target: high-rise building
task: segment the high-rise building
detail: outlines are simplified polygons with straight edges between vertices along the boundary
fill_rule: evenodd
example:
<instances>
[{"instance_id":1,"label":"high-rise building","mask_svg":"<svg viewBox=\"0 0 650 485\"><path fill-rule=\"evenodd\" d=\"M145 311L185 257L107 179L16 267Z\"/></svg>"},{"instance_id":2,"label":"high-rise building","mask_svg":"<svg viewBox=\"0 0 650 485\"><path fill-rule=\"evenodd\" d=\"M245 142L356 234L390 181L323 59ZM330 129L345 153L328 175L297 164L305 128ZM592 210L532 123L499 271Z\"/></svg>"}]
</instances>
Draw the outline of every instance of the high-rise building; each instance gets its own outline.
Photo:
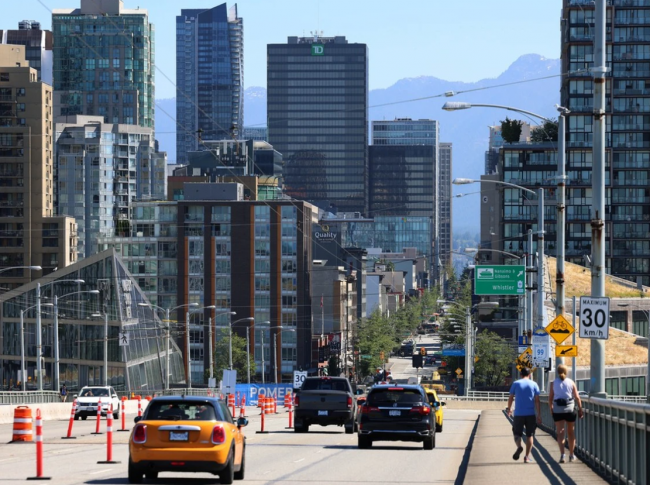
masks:
<instances>
[{"instance_id":1,"label":"high-rise building","mask_svg":"<svg viewBox=\"0 0 650 485\"><path fill-rule=\"evenodd\" d=\"M178 164L187 163L187 152L199 150L202 140L240 139L243 126L243 19L238 16L236 4L229 9L225 3L210 9L182 9L180 15L176 17L177 154L176 159Z\"/></svg>"},{"instance_id":2,"label":"high-rise building","mask_svg":"<svg viewBox=\"0 0 650 485\"><path fill-rule=\"evenodd\" d=\"M0 45L0 285L4 287L18 286L38 277L51 273L55 267L64 267L76 261L76 227L74 217L54 217L52 123L52 87L38 80L36 70L29 67L25 57L25 46ZM42 266L42 272L24 269L2 270L7 268L20 266Z\"/></svg>"},{"instance_id":3,"label":"high-rise building","mask_svg":"<svg viewBox=\"0 0 650 485\"><path fill-rule=\"evenodd\" d=\"M47 30L41 30L40 23L32 20L24 20L19 23L19 30L0 30L0 44L21 45L26 47L25 51L25 55L30 67L36 69L38 80L50 85L50 87L53 83L52 73L53 59L53 39L52 32Z\"/></svg>"},{"instance_id":4,"label":"high-rise building","mask_svg":"<svg viewBox=\"0 0 650 485\"><path fill-rule=\"evenodd\" d=\"M130 206L135 199L164 199L166 195L166 169L163 158L154 153L153 129L130 125L116 124L105 124L102 117L77 116L59 118L55 126L55 158L58 213L74 216L77 220L79 238L78 249L80 258L87 257L98 252L97 237L130 233Z\"/></svg>"},{"instance_id":5,"label":"high-rise building","mask_svg":"<svg viewBox=\"0 0 650 485\"><path fill-rule=\"evenodd\" d=\"M607 273L650 286L650 193L648 181L650 172L650 64L646 53L650 39L650 3L645 1L612 0L607 2L607 65L609 69L606 82L606 166L605 181L607 194L606 209L605 226L603 230ZM593 67L595 24L595 7L593 3L574 0L564 0L562 12L562 74L561 104L571 111L566 120L567 144L566 168L567 174L566 240L585 255L591 252L591 218L592 182L593 114L594 82L588 70Z\"/></svg>"},{"instance_id":6,"label":"high-rise building","mask_svg":"<svg viewBox=\"0 0 650 485\"><path fill-rule=\"evenodd\" d=\"M268 142L268 131L267 127L244 127L243 132L241 138L245 140L250 140Z\"/></svg>"},{"instance_id":7,"label":"high-rise building","mask_svg":"<svg viewBox=\"0 0 650 485\"><path fill-rule=\"evenodd\" d=\"M432 272L432 278L435 282L441 273L441 267L450 261L451 239L451 143L443 144L439 142L439 125L437 121L429 119L414 120L407 118L399 118L389 121L372 121L372 145L370 149L369 191L370 211L371 216L396 216L429 217L431 221L431 241L430 250L422 255L427 256ZM405 241L404 247L419 245Z\"/></svg>"},{"instance_id":8,"label":"high-rise building","mask_svg":"<svg viewBox=\"0 0 650 485\"><path fill-rule=\"evenodd\" d=\"M268 44L267 49L267 110L269 143L284 156L285 165L284 170L286 193L294 198L309 201L324 209L346 212L366 212L368 208L367 192L368 96L368 52L366 44L349 43L344 36L321 37L318 33L311 37L289 37L287 44Z\"/></svg>"},{"instance_id":9,"label":"high-rise building","mask_svg":"<svg viewBox=\"0 0 650 485\"><path fill-rule=\"evenodd\" d=\"M155 70L154 65L154 26L149 22L147 10L141 9L125 9L122 0L81 0L80 9L53 9L52 22L54 45L54 117L73 115L93 115L102 116L105 123L135 125L154 129Z\"/></svg>"}]
</instances>

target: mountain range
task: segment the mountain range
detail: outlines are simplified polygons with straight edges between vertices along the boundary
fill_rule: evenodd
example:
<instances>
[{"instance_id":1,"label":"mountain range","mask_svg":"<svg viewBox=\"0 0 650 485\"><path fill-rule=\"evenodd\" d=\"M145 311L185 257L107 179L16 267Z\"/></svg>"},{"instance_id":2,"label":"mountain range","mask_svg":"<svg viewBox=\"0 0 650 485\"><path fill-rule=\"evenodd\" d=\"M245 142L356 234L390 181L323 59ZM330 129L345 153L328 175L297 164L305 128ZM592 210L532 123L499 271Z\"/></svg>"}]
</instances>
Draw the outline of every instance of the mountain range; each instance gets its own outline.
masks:
<instances>
[{"instance_id":1,"label":"mountain range","mask_svg":"<svg viewBox=\"0 0 650 485\"><path fill-rule=\"evenodd\" d=\"M556 118L555 106L560 101L560 59L547 59L535 54L526 54L517 59L497 78L482 79L473 83L450 81L431 76L401 79L388 88L371 90L369 94L369 120L402 118L423 119L434 119L439 121L440 141L453 143L452 177L479 178L484 172L484 155L488 145L489 131L488 126L497 125L506 117L524 120L536 124L538 120L501 109L478 108L454 112L442 111L442 105L448 101L459 101L515 107L550 118ZM175 99L157 100L156 121L156 133L161 149L168 152L170 164L175 160ZM453 220L454 232L466 231L477 233L479 229L479 194L455 199L453 203ZM266 126L266 89L262 87L245 88L244 105L245 126ZM480 190L478 185L453 192L472 192ZM448 98L444 93L458 93Z\"/></svg>"}]
</instances>

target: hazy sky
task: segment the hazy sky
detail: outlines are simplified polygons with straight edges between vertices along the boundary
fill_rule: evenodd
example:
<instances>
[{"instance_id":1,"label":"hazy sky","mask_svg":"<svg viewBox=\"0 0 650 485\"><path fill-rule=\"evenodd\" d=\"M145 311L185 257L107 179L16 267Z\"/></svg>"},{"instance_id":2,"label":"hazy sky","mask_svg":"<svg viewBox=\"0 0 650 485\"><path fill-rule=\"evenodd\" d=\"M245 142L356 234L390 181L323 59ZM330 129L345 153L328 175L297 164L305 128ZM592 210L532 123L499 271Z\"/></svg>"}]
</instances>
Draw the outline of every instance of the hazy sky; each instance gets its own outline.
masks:
<instances>
[{"instance_id":1,"label":"hazy sky","mask_svg":"<svg viewBox=\"0 0 650 485\"><path fill-rule=\"evenodd\" d=\"M560 36L559 23L562 0L345 0L241 0L237 2L240 17L244 18L244 87L266 86L266 44L271 43L284 43L289 35L310 35L310 31L319 30L326 36L345 35L350 42L366 43L369 47L370 89L385 88L402 78L428 75L451 81L470 82L499 75L520 55L534 53L550 58L560 58ZM156 97L160 99L175 97L175 88L162 74L175 81L175 18L182 8L210 8L223 2L203 0L124 0L125 7L147 9L156 29ZM81 0L0 0L1 15L0 28L16 30L19 20L30 19L40 21L43 28L51 29L51 9L79 7Z\"/></svg>"}]
</instances>

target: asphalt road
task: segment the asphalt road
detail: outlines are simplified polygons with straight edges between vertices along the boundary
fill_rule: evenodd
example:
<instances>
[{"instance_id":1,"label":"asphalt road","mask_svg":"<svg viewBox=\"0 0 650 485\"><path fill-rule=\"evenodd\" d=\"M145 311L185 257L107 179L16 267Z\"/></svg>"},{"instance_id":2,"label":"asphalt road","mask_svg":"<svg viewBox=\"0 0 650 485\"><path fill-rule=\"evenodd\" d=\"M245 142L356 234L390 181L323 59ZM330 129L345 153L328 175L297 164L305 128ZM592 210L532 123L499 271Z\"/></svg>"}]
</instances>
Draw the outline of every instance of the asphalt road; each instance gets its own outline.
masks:
<instances>
[{"instance_id":1,"label":"asphalt road","mask_svg":"<svg viewBox=\"0 0 650 485\"><path fill-rule=\"evenodd\" d=\"M308 434L296 434L288 427L288 417L284 410L279 414L268 416L266 422L267 435L256 433L260 429L259 410L248 407L250 424L246 429L247 443L247 465L245 483L256 484L400 484L463 483L457 477L462 477L467 459L466 450L480 411L445 409L444 432L437 434L436 449L424 451L420 443L384 442L374 443L371 450L358 450L356 435L345 435L342 428L311 426ZM128 441L130 432L114 432L113 459L121 463L108 465L96 463L106 459L106 435L92 435L96 424L90 418L86 421L74 421L73 433L75 440L61 440L67 429L68 421L44 421L44 475L52 478L49 483L60 485L93 484L127 484ZM12 425L0 425L0 485L26 482L26 478L35 476L35 444L7 443L11 438ZM163 473L158 480L147 482L185 485L215 483L218 479L208 474ZM410 360L395 358L393 362L393 374L400 377L416 374L410 366ZM128 416L127 428L132 427L132 416ZM106 421L102 419L101 430L105 431Z\"/></svg>"}]
</instances>

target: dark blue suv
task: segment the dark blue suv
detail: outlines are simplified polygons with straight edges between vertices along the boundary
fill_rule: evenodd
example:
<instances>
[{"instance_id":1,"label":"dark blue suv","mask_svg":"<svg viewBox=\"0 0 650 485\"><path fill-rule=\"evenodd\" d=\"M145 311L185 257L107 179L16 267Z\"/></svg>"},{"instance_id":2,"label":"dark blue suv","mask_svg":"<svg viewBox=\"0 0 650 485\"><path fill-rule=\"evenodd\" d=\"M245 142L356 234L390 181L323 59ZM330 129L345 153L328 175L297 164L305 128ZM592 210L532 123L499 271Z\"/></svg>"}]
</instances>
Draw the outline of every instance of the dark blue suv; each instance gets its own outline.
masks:
<instances>
[{"instance_id":1,"label":"dark blue suv","mask_svg":"<svg viewBox=\"0 0 650 485\"><path fill-rule=\"evenodd\" d=\"M435 413L429 404L424 389L419 385L377 385L370 390L366 402L358 411L360 415L358 422L358 448L370 448L375 441L405 441L422 442L424 449L433 449L435 445Z\"/></svg>"}]
</instances>

